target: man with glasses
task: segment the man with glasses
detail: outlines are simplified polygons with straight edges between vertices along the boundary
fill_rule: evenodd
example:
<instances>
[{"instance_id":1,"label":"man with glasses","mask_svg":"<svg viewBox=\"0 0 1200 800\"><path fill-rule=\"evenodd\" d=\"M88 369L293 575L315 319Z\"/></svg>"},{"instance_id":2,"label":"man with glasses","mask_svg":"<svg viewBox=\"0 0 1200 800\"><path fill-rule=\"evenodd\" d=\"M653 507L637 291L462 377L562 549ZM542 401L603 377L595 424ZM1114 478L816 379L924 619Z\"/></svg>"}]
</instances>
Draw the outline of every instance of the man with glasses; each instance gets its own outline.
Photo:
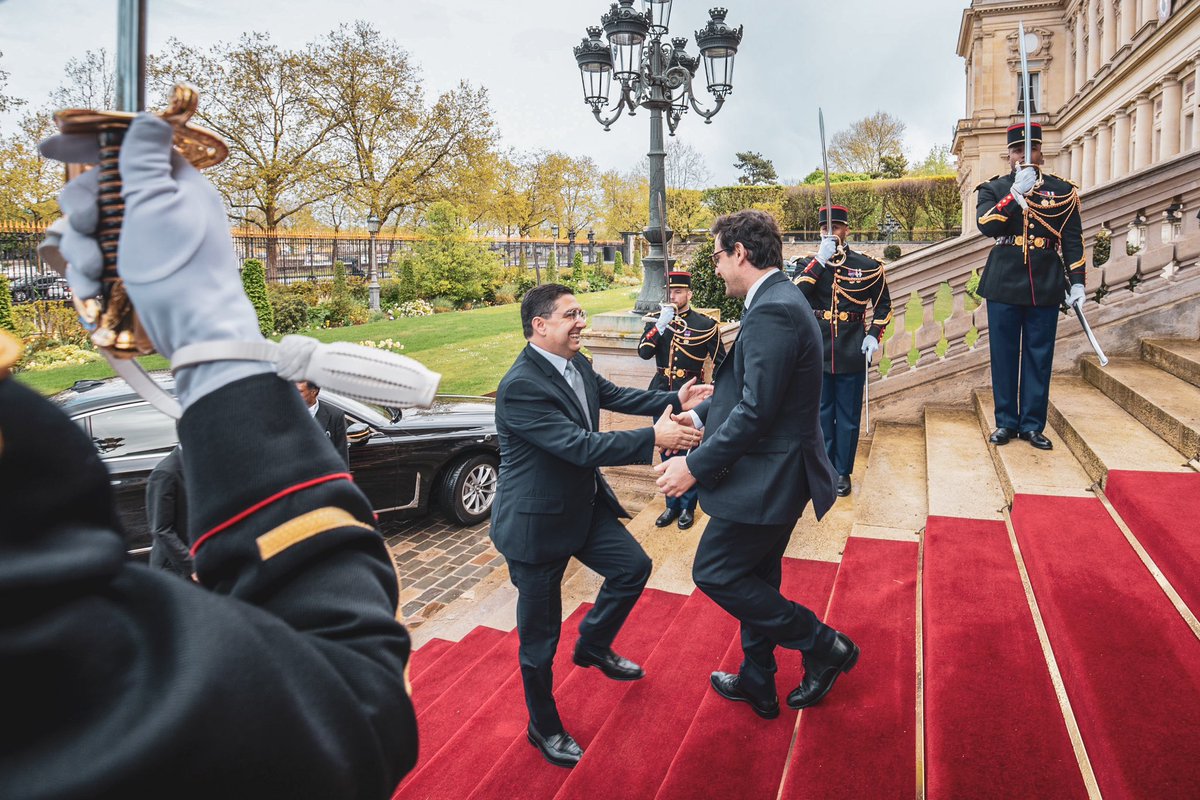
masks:
<instances>
[{"instance_id":1,"label":"man with glasses","mask_svg":"<svg viewBox=\"0 0 1200 800\"><path fill-rule=\"evenodd\" d=\"M722 698L747 703L756 714L767 719L778 717L775 646L800 650L804 655L805 677L786 699L790 708L804 708L820 702L840 674L854 667L859 649L846 635L823 624L812 611L780 594L782 558L800 514L811 499L818 519L833 505L835 476L825 452L819 418L823 345L815 317L801 292L781 273L782 239L774 219L763 211L748 210L720 217L713 226L717 275L725 282L727 296L745 298L745 310L737 340L714 376L714 395L686 417L705 431L704 441L686 457L659 464L659 489L674 497L699 484L701 505L710 517L696 554L692 575L697 586L740 622L744 659L737 674L713 672L709 682Z\"/></svg>"},{"instance_id":2,"label":"man with glasses","mask_svg":"<svg viewBox=\"0 0 1200 800\"><path fill-rule=\"evenodd\" d=\"M648 315L645 329L639 342L638 353L643 360L655 359L657 368L648 388L659 390L677 390L688 380L703 381L703 371L706 360L713 359L714 366L725 356L717 321L691 308L691 273L671 270L668 274L668 303L662 303L660 313ZM655 520L656 527L665 527L677 519L680 530L690 529L694 522L694 513L697 503L697 491L691 490L679 498L666 498L666 510ZM663 460L687 454L662 451Z\"/></svg>"},{"instance_id":3,"label":"man with glasses","mask_svg":"<svg viewBox=\"0 0 1200 800\"><path fill-rule=\"evenodd\" d=\"M572 660L579 666L595 667L612 680L631 681L644 676L641 667L615 653L611 646L652 572L650 559L617 518L629 516L597 468L651 462L654 448L684 451L700 442L699 432L672 419L672 411L689 410L711 394L712 388L689 380L675 392L620 388L595 373L589 361L579 353L587 316L568 287L548 283L530 290L522 300L521 317L527 344L501 382L496 397L496 423L500 441L501 463L490 533L497 549L505 556L518 596L519 661L530 720L526 736L551 764L572 768L582 756L582 750L565 730L554 699L552 665L561 631L561 579L572 555L605 578L594 605L581 622ZM631 430L599 432L599 409L659 418L653 425Z\"/></svg>"},{"instance_id":4,"label":"man with glasses","mask_svg":"<svg viewBox=\"0 0 1200 800\"><path fill-rule=\"evenodd\" d=\"M858 441L867 367L892 316L892 305L882 263L847 246L848 210L840 205L819 210L823 239L817 254L804 265L795 282L812 306L824 343L824 359L820 415L827 453L838 475L837 495L849 496ZM868 304L872 314L869 329L864 326Z\"/></svg>"}]
</instances>

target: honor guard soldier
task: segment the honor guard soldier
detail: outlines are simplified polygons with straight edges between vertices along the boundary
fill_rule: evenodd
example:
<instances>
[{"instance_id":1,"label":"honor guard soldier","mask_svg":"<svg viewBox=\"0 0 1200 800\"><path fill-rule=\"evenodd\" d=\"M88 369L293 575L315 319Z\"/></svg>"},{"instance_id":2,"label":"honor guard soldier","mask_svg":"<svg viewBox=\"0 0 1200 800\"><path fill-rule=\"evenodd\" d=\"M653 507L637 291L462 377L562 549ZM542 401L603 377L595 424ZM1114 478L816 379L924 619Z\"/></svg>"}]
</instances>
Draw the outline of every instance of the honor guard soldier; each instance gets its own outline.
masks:
<instances>
[{"instance_id":1,"label":"honor guard soldier","mask_svg":"<svg viewBox=\"0 0 1200 800\"><path fill-rule=\"evenodd\" d=\"M979 231L995 240L979 282L978 293L987 300L992 383L996 429L988 439L992 444L1003 445L1016 436L1045 451L1054 445L1044 434L1058 316L1064 297L1071 306L1084 302L1085 261L1078 191L1070 181L1039 169L1043 163L1041 125L1030 124L1031 164L1023 165L1026 126L1019 124L1008 127L1009 174L995 177L977 186Z\"/></svg>"},{"instance_id":2,"label":"honor guard soldier","mask_svg":"<svg viewBox=\"0 0 1200 800\"><path fill-rule=\"evenodd\" d=\"M815 312L824 342L824 363L820 416L828 456L838 474L837 493L840 497L849 495L858 441L867 364L878 347L883 331L891 320L892 305L882 263L845 245L849 229L847 208L840 206L820 209L822 242L817 255L803 265L795 280ZM869 329L864 325L868 304L873 312Z\"/></svg>"},{"instance_id":3,"label":"honor guard soldier","mask_svg":"<svg viewBox=\"0 0 1200 800\"><path fill-rule=\"evenodd\" d=\"M705 359L712 358L715 363L725 356L718 325L714 319L691 309L690 304L693 295L690 272L673 271L668 274L668 303L662 304L660 312L647 315L647 325L639 342L638 353L643 360L655 359L657 368L648 388L662 390L676 390L693 377L702 384ZM693 523L698 491L694 488L679 498L666 498L666 511L655 520L658 527L665 527L678 518L679 529L689 529Z\"/></svg>"}]
</instances>

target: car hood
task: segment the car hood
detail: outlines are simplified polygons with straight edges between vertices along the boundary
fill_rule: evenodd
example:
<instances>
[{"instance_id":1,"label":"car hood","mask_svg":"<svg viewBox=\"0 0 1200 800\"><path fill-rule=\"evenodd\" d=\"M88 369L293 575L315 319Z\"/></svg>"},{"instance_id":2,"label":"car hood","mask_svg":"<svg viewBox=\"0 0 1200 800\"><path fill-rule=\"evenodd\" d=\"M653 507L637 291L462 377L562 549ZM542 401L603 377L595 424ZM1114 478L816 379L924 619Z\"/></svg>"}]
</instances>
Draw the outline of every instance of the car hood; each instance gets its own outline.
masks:
<instances>
[{"instance_id":1,"label":"car hood","mask_svg":"<svg viewBox=\"0 0 1200 800\"><path fill-rule=\"evenodd\" d=\"M431 407L427 409L415 408L405 408L399 426L404 429L444 428L448 427L463 428L482 428L495 431L495 402L488 398L438 396Z\"/></svg>"}]
</instances>

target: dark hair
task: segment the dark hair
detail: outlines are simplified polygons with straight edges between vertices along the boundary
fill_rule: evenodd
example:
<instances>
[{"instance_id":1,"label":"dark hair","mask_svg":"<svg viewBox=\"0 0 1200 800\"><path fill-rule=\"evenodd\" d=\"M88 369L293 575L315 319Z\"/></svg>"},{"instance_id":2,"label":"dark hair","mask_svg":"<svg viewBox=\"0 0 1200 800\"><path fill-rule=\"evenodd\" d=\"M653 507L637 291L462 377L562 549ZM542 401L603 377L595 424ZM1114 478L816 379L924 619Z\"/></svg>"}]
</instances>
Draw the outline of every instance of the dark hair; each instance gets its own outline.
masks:
<instances>
[{"instance_id":1,"label":"dark hair","mask_svg":"<svg viewBox=\"0 0 1200 800\"><path fill-rule=\"evenodd\" d=\"M743 210L719 217L713 224L711 231L715 236L719 236L722 247L732 248L734 244L740 242L746 250L747 260L759 270L782 266L782 239L778 225L773 216L761 210Z\"/></svg>"},{"instance_id":2,"label":"dark hair","mask_svg":"<svg viewBox=\"0 0 1200 800\"><path fill-rule=\"evenodd\" d=\"M574 294L571 289L561 284L549 283L532 288L524 295L521 305L521 318L524 335L526 339L532 338L533 334L532 320L536 317L549 318L553 312L559 297Z\"/></svg>"},{"instance_id":3,"label":"dark hair","mask_svg":"<svg viewBox=\"0 0 1200 800\"><path fill-rule=\"evenodd\" d=\"M308 390L319 393L322 388L314 382L310 380L302 380L297 383L304 383Z\"/></svg>"}]
</instances>

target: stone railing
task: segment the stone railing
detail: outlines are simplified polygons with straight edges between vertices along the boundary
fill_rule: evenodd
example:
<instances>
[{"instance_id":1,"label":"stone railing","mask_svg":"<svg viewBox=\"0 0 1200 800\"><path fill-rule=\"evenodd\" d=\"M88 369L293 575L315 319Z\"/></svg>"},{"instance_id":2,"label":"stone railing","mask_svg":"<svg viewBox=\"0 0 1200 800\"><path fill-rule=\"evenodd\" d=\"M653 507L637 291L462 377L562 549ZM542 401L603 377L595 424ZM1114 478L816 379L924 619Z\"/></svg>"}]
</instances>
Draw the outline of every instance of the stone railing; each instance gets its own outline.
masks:
<instances>
[{"instance_id":1,"label":"stone railing","mask_svg":"<svg viewBox=\"0 0 1200 800\"><path fill-rule=\"evenodd\" d=\"M1087 263L1088 319L1109 355L1136 351L1139 335L1197 336L1200 314L1196 302L1182 302L1200 294L1200 220L1200 152L1191 152L1081 194ZM967 282L984 264L993 241L976 233L928 247L889 265L887 275L895 310L893 322L884 336L883 355L871 373L872 420L887 419L917 421L924 404L932 402L958 403L968 399L972 389L988 385L987 309L967 293ZM1059 325L1055 370L1072 370L1079 355L1090 350L1073 316ZM1094 266L1095 244L1109 236L1111 256L1102 266Z\"/></svg>"}]
</instances>

